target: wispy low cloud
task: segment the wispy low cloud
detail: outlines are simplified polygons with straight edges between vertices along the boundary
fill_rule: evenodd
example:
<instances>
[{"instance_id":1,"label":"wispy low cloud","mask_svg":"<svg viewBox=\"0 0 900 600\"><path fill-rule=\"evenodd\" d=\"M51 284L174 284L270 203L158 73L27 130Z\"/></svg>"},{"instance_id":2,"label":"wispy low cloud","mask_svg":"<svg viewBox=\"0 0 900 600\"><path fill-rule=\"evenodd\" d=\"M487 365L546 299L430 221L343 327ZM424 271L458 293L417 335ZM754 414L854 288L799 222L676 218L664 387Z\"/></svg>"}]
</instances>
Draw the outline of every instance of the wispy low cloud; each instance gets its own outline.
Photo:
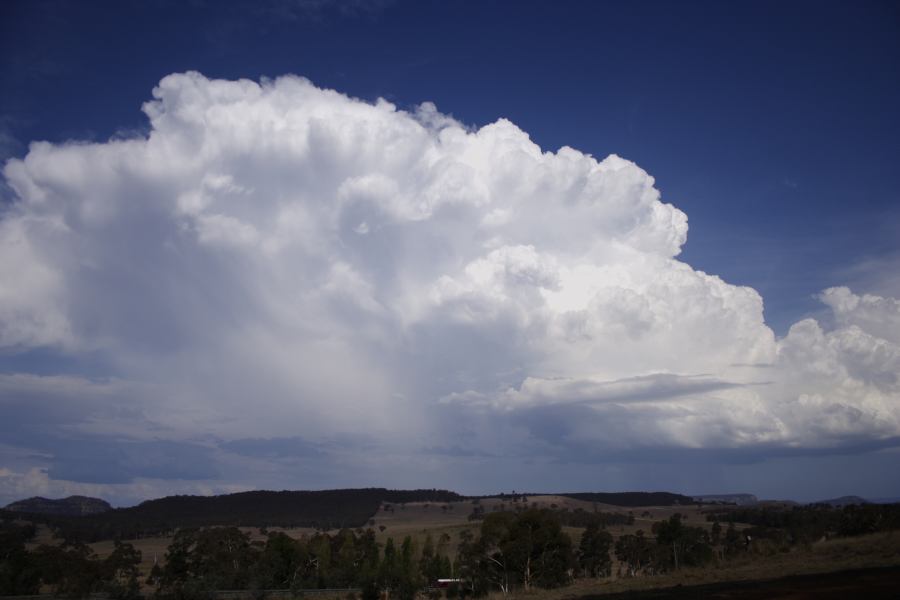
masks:
<instances>
[{"instance_id":1,"label":"wispy low cloud","mask_svg":"<svg viewBox=\"0 0 900 600\"><path fill-rule=\"evenodd\" d=\"M780 340L765 324L760 294L694 269L677 258L688 232L686 214L661 200L652 176L615 154L600 161L568 147L545 153L518 127L503 119L479 129L467 128L428 104L408 113L383 100L369 104L291 76L263 82L210 80L195 72L164 77L144 108L150 123L148 135L93 144L32 144L25 158L8 161L2 173L14 200L0 218L0 350L6 375L0 376L3 448L9 471L0 481L8 496L25 485L110 485L124 498L143 490L228 489L233 486L304 487L393 483L431 485L434 472L454 475L453 487L485 483L499 469L553 483L562 463L705 454L748 458L892 446L900 432L900 302L832 287L820 296L834 318L800 321Z\"/></svg>"},{"instance_id":2,"label":"wispy low cloud","mask_svg":"<svg viewBox=\"0 0 900 600\"><path fill-rule=\"evenodd\" d=\"M747 385L724 381L709 376L681 376L665 372L610 381L566 378L548 379L527 378L518 389L509 389L500 394L481 394L473 392L451 394L441 399L441 403L491 403L502 407L521 408L558 404L580 404L597 405L610 403L623 404L642 402L658 402L685 396L698 396L705 393Z\"/></svg>"}]
</instances>

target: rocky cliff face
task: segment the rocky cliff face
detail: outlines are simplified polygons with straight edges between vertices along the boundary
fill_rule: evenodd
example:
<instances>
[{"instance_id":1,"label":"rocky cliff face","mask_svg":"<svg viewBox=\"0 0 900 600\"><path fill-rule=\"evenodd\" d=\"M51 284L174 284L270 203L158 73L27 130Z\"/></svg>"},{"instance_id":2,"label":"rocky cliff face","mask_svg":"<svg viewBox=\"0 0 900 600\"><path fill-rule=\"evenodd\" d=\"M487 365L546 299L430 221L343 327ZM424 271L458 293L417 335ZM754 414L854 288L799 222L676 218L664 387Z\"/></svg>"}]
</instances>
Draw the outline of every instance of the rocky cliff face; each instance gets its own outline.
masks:
<instances>
[{"instance_id":1,"label":"rocky cliff face","mask_svg":"<svg viewBox=\"0 0 900 600\"><path fill-rule=\"evenodd\" d=\"M41 497L34 497L11 503L4 508L9 511L56 515L77 516L96 514L108 511L113 509L107 502L101 499L81 496L71 496L63 499L49 499Z\"/></svg>"}]
</instances>

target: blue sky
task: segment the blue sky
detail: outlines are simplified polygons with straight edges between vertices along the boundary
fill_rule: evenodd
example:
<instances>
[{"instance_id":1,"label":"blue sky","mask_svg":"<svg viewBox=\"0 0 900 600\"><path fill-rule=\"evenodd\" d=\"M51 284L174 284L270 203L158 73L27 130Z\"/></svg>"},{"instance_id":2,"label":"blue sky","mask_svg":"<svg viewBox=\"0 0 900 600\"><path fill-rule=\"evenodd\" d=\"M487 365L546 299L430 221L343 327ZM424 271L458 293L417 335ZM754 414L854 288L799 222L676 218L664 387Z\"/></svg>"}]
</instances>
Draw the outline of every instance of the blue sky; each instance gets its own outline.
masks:
<instances>
[{"instance_id":1,"label":"blue sky","mask_svg":"<svg viewBox=\"0 0 900 600\"><path fill-rule=\"evenodd\" d=\"M0 369L5 375L4 498L33 489L55 491L89 485L123 502L171 491L220 491L252 486L409 485L492 492L491 481L519 489L669 488L687 492L745 491L804 498L843 493L900 495L884 478L896 462L897 380L892 376L900 259L900 12L893 2L331 2L326 0L243 2L75 2L7 1L0 9L0 153L20 165L32 141L46 140L61 152L4 172L7 242L38 248L0 272L13 290L23 263L38 282L0 313L8 332L53 313L55 329L1 336ZM225 322L247 325L247 331L284 330L285 323L260 316L257 297L239 298L256 280L202 253L174 264L146 249L159 247L167 226L145 215L142 229L123 219L115 231L78 230L87 239L99 239L92 272L62 259L88 249L24 227L28 220L89 205L92 191L63 149L142 139L173 124L152 124L142 108L164 76L196 70L208 81L296 76L368 104L383 98L409 115L427 101L469 133L504 118L547 153L566 145L599 161L615 153L653 177L662 199L687 215L689 230L676 261L760 293L765 320L741 338L746 318L707 320L736 332L733 341L708 342L710 354L726 354L741 344L760 366L752 377L732 363L655 361L591 368L604 352L533 335L534 315L461 329L446 298L430 318L402 325L410 345L388 350L375 338L348 337L345 343L372 351L346 361L365 365L383 410L412 415L402 423L425 432L443 427L449 405L472 419L434 444L397 444L398 430L391 426L366 434L306 397L319 394L352 413L358 390L303 378L296 386L269 374L281 359L261 360L254 370L261 381L280 381L272 390L247 380L244 397L278 398L273 414L317 423L296 434L273 434L225 400L236 383L207 386L169 364L155 377L149 367L166 352L206 353L209 328ZM407 277L421 285L402 308L373 295L382 308L407 312L444 276L471 295L486 285L477 255L446 237L447 223L428 231L362 251L342 241L340 262L373 288ZM506 253L485 253L482 259L551 266L563 274L578 263L552 234L532 233L530 219ZM790 376L785 357L818 365L809 347L847 348L859 329L871 354L833 358L849 379L837 381ZM197 188L221 195L247 189L279 199L286 189L223 158L215 181L198 179ZM423 276L423 265L397 266L396 256L438 239L476 276L468 284L450 269ZM142 188L146 173L99 194L147 205L190 184L179 179ZM159 291L158 282L200 282L229 299L192 315L181 290L141 304ZM801 431L777 407L802 396L803 410L858 415ZM595 310L645 331L638 313L644 283ZM301 331L313 321L365 331L376 321L343 307L338 314L298 310ZM669 434L660 445L623 443L604 430L617 422L647 424ZM650 398L682 399L636 412L615 390L637 387ZM249 362L237 351L193 366L208 377ZM678 410L720 432L708 439L691 438L684 422L662 427ZM163 95L163 107L188 105L183 89L206 89L207 83L177 79ZM672 477L661 456L687 446L704 457L685 459L684 476ZM734 406L754 406L745 418L771 417L778 435L734 417ZM425 446L436 458L414 464L405 480L391 471ZM55 209L39 208L25 182L60 195ZM154 393L196 410L165 420ZM71 418L61 418L59 397L93 397ZM257 202L227 214L261 231ZM811 316L822 326L825 342L811 329L788 336L791 325ZM573 355L568 368L533 353L535 346ZM710 380L694 397L667 376ZM572 215L546 218L546 228L579 232ZM384 470L348 467L363 454L383 456ZM377 230L371 213L351 214L360 235ZM831 478L837 463L853 463L854 479ZM246 164L267 164L265 154L243 148ZM525 292L503 292L528 314ZM837 291L823 304L819 293L846 285L849 296ZM487 457L476 470L459 455ZM332 158L331 174L356 158ZM549 383L561 378L578 388L561 391ZM310 289L290 289L290 298L310 298ZM735 438L741 458L723 458ZM648 181L631 174L619 190ZM570 191L545 192L564 204ZM605 408L583 408L600 394ZM845 390L872 385L856 399ZM510 429L501 445L490 432ZM596 421L594 434L573 426ZM231 221L225 235L246 234ZM112 248L121 263L103 262ZM120 460L105 460L113 446Z\"/></svg>"}]
</instances>

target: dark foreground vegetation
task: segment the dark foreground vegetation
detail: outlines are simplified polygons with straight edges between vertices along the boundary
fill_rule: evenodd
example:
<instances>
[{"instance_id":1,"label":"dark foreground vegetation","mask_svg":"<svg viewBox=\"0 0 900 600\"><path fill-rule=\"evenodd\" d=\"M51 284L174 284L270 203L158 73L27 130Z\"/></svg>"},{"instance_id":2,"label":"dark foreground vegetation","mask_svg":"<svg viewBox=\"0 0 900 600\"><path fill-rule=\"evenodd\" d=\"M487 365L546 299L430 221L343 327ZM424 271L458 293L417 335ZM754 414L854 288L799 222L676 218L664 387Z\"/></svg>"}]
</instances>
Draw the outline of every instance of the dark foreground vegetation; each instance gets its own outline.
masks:
<instances>
[{"instance_id":1,"label":"dark foreground vegetation","mask_svg":"<svg viewBox=\"0 0 900 600\"><path fill-rule=\"evenodd\" d=\"M882 567L867 569L858 569L808 575L798 575L772 579L724 582L698 585L683 585L647 590L598 595L592 594L579 596L574 600L693 600L699 598L729 600L770 600L774 599L807 600L845 600L849 598L857 598L869 600L896 599L900 588L900 567Z\"/></svg>"},{"instance_id":2,"label":"dark foreground vegetation","mask_svg":"<svg viewBox=\"0 0 900 600\"><path fill-rule=\"evenodd\" d=\"M743 531L753 539L767 540L780 547L791 544L813 542L831 535L853 536L876 532L900 529L900 504L877 505L871 504L845 506L838 510L828 505L822 504L788 509L766 508L744 508L719 511L708 514L707 520L749 524L753 526Z\"/></svg>"},{"instance_id":3,"label":"dark foreground vegetation","mask_svg":"<svg viewBox=\"0 0 900 600\"><path fill-rule=\"evenodd\" d=\"M344 528L330 532L321 530L294 539L282 532L269 532L264 540L253 541L248 533L236 527L178 528L163 559L145 578L140 575L141 554L130 543L117 541L110 555L100 560L86 544L77 540L27 549L26 543L35 535L35 525L18 520L5 520L0 531L0 595L33 594L43 590L74 598L101 591L113 598L136 598L143 588L161 599L186 600L210 598L216 590L245 590L248 597L262 597L265 590L292 590L298 597L304 590L344 588L368 600L386 595L403 600L425 594L458 598L523 592L564 587L576 580L602 580L615 575L620 579L648 579L712 565L747 563L786 553L825 537L850 539L854 535L900 529L900 504L832 508L821 506L787 508L715 509L705 526L691 526L677 513L653 523L650 530L614 536L607 529L603 513L579 515L579 534L571 537L561 526L562 511L529 508L485 514L475 530L461 529L452 555L449 534L425 538L420 544L408 536L399 541L389 538L380 545L372 528ZM429 589L441 577L454 580L445 590ZM714 586L702 594L714 597ZM408 496L390 497L400 503Z\"/></svg>"}]
</instances>

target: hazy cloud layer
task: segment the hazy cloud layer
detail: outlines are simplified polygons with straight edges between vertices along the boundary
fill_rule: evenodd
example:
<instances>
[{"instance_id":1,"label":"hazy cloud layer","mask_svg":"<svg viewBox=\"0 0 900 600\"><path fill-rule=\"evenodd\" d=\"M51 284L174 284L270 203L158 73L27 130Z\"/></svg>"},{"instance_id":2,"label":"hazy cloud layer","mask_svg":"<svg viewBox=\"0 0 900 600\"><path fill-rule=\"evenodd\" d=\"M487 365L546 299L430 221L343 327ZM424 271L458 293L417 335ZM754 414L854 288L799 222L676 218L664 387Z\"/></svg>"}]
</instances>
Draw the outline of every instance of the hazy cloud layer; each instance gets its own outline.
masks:
<instances>
[{"instance_id":1,"label":"hazy cloud layer","mask_svg":"<svg viewBox=\"0 0 900 600\"><path fill-rule=\"evenodd\" d=\"M661 451L718 451L732 457L891 445L900 432L900 301L833 287L820 295L834 315L827 325L804 319L778 340L763 321L763 300L754 289L729 284L677 260L688 231L686 214L661 200L651 175L614 154L600 161L568 147L546 153L506 119L472 131L427 103L408 113L383 100L370 105L293 76L265 82L211 80L189 72L163 78L144 110L152 124L148 137L93 144L32 144L25 159L8 161L3 173L14 198L0 219L0 351L8 357L37 352L100 367L66 375L10 374L0 377L5 469L0 475L0 496L13 496L29 481L48 487L54 480L118 484L123 498L149 490L225 489L227 484L290 486L383 483L400 463L419 485L431 485L428 473L467 461L471 486L508 461L595 462Z\"/></svg>"}]
</instances>

